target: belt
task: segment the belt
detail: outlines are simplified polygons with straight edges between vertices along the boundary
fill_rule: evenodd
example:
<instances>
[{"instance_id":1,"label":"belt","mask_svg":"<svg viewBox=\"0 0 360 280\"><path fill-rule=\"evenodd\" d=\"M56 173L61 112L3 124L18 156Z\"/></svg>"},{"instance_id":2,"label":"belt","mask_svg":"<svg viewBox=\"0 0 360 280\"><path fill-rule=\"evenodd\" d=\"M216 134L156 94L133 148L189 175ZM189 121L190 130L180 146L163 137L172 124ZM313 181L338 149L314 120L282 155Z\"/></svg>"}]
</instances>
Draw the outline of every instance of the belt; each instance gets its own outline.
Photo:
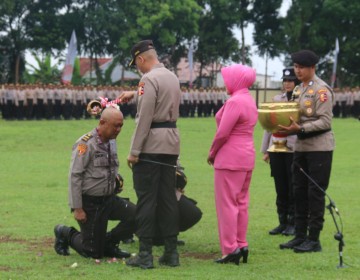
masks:
<instances>
[{"instance_id":1,"label":"belt","mask_svg":"<svg viewBox=\"0 0 360 280\"><path fill-rule=\"evenodd\" d=\"M176 127L176 122L173 122L168 121L164 122L155 122L151 123L151 128L150 126L151 130L153 128L176 128L177 126Z\"/></svg>"},{"instance_id":2,"label":"belt","mask_svg":"<svg viewBox=\"0 0 360 280\"><path fill-rule=\"evenodd\" d=\"M324 130L316 131L305 133L298 133L297 135L298 139L302 140L314 137L315 136L317 136L325 133L329 131L331 131L331 129L328 129Z\"/></svg>"},{"instance_id":3,"label":"belt","mask_svg":"<svg viewBox=\"0 0 360 280\"><path fill-rule=\"evenodd\" d=\"M94 196L86 195L82 195L82 199L87 202L91 202L97 204L101 204L109 199L109 198L113 197L113 195L103 196Z\"/></svg>"}]
</instances>

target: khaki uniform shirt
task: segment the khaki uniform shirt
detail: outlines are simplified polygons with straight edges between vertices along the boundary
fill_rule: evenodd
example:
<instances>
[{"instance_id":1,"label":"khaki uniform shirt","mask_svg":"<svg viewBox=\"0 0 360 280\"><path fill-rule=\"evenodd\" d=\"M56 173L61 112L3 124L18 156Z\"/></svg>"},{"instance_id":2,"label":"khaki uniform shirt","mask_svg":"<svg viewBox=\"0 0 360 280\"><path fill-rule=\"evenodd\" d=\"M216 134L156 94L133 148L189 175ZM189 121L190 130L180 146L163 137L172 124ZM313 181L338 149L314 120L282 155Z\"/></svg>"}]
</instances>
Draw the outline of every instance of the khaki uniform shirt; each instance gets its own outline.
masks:
<instances>
[{"instance_id":1,"label":"khaki uniform shirt","mask_svg":"<svg viewBox=\"0 0 360 280\"><path fill-rule=\"evenodd\" d=\"M136 126L132 139L130 154L138 157L139 153L167 154L178 155L180 150L180 140L179 133L177 128L155 128L151 129L151 123L165 122L167 121L176 122L179 115L179 106L181 94L180 85L179 81L175 74L165 68L163 64L159 63L154 66L151 71L143 75L139 83L137 95L137 112L135 120Z\"/></svg>"},{"instance_id":2,"label":"khaki uniform shirt","mask_svg":"<svg viewBox=\"0 0 360 280\"><path fill-rule=\"evenodd\" d=\"M117 174L119 165L115 140L111 140L107 143L103 143L100 138L96 129L78 139L73 147L69 175L69 206L72 208L82 208L82 195L97 196L107 196L114 193L115 183L115 178Z\"/></svg>"},{"instance_id":3,"label":"khaki uniform shirt","mask_svg":"<svg viewBox=\"0 0 360 280\"><path fill-rule=\"evenodd\" d=\"M299 94L300 114L300 125L302 125L306 133L324 130L331 129L332 115L332 110L334 98L334 94L331 88L326 83L316 76L313 79L307 87L304 87L302 83L294 90L296 94ZM335 146L334 136L332 131L329 131L322 134L305 139L297 139L295 146L295 151L303 152L318 151L332 151Z\"/></svg>"}]
</instances>

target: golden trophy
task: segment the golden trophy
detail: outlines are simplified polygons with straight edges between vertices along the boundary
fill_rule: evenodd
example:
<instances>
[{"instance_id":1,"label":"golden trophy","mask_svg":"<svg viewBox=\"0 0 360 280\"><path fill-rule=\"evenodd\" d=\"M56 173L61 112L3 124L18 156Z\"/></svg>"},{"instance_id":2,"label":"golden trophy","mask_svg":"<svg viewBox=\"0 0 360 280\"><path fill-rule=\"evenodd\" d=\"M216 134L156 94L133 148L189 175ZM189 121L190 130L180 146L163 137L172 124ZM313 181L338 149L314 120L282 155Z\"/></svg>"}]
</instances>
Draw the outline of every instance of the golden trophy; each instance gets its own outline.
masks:
<instances>
[{"instance_id":1,"label":"golden trophy","mask_svg":"<svg viewBox=\"0 0 360 280\"><path fill-rule=\"evenodd\" d=\"M292 117L295 122L298 122L300 118L300 111L298 102L269 102L265 103L260 103L258 110L258 119L262 127L267 131L273 133L273 145L266 151L271 152L288 152L290 151L286 145L287 142L286 137L288 135L279 133L280 128L279 125L290 126L291 122L290 117Z\"/></svg>"}]
</instances>

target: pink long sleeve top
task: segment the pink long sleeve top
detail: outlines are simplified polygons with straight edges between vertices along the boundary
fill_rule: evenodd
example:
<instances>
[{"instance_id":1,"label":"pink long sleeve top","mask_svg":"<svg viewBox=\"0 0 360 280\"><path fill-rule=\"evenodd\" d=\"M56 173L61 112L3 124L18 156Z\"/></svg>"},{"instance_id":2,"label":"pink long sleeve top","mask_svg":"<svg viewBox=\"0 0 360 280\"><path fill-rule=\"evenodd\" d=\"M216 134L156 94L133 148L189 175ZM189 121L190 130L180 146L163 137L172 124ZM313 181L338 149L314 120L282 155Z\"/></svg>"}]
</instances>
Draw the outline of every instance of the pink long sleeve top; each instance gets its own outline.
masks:
<instances>
[{"instance_id":1,"label":"pink long sleeve top","mask_svg":"<svg viewBox=\"0 0 360 280\"><path fill-rule=\"evenodd\" d=\"M232 66L223 68L222 73L225 85L231 97L226 102L216 115L217 130L212 144L210 149L209 156L214 159L214 168L219 169L223 169L249 171L254 169L255 161L255 151L253 135L255 125L256 125L258 114L255 102L248 89L255 81L256 75L255 70L246 66L237 64Z\"/></svg>"}]
</instances>

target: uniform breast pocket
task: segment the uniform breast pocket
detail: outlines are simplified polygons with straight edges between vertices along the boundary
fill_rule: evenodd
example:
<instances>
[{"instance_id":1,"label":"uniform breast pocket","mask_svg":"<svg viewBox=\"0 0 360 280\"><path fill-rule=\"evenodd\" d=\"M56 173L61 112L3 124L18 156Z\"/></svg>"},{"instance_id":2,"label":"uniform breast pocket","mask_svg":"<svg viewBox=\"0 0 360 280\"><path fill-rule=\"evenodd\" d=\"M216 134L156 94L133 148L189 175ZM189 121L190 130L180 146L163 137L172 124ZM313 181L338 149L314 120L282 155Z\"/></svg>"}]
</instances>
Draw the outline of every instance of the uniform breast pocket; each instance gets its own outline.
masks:
<instances>
[{"instance_id":1,"label":"uniform breast pocket","mask_svg":"<svg viewBox=\"0 0 360 280\"><path fill-rule=\"evenodd\" d=\"M94 158L94 172L92 173L92 177L95 178L105 178L108 171L109 166L109 162L107 158L105 157Z\"/></svg>"}]
</instances>

